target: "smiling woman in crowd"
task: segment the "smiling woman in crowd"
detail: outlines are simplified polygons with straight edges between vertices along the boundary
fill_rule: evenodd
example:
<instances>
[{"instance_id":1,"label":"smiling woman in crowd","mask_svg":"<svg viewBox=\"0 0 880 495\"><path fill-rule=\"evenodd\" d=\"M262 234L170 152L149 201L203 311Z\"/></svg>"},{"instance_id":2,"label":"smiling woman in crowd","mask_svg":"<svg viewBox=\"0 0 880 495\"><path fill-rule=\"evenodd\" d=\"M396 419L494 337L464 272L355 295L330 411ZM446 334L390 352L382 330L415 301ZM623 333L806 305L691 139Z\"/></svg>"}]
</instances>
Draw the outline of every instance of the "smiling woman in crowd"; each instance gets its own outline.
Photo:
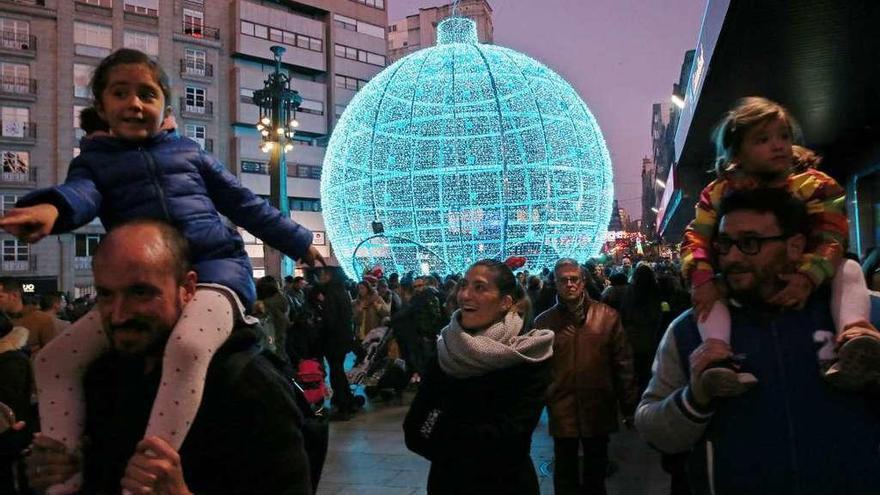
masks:
<instances>
[{"instance_id":1,"label":"smiling woman in crowd","mask_svg":"<svg viewBox=\"0 0 880 495\"><path fill-rule=\"evenodd\" d=\"M533 330L522 334L523 320L516 312L515 301L516 280L510 268L502 262L483 259L472 265L461 282L457 294L458 309L438 339L438 358L431 362L404 422L405 437L408 448L431 461L427 487L430 494L502 493L511 494L537 494L539 490L537 477L530 456L531 437L540 417L546 388L550 380L550 370L547 359L552 355L553 332L546 330Z\"/></svg>"}]
</instances>

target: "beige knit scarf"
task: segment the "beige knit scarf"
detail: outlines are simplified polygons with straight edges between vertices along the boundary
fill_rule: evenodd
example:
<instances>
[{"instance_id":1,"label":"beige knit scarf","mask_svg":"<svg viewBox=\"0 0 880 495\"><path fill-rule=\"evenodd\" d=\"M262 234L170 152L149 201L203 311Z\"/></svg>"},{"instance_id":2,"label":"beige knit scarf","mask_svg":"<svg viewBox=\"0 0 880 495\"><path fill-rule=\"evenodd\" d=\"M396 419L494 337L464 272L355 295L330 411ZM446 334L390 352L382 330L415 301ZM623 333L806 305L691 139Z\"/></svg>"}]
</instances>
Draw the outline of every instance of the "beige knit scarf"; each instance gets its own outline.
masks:
<instances>
[{"instance_id":1,"label":"beige knit scarf","mask_svg":"<svg viewBox=\"0 0 880 495\"><path fill-rule=\"evenodd\" d=\"M552 356L553 331L545 329L534 329L525 334L519 335L523 325L523 319L513 311L507 313L504 320L497 322L484 330L473 333L466 332L459 324L460 310L453 314L449 325L442 330L438 342L438 357L440 366L443 371L454 378L466 378L484 375L490 372L515 366L519 364L540 362Z\"/></svg>"}]
</instances>

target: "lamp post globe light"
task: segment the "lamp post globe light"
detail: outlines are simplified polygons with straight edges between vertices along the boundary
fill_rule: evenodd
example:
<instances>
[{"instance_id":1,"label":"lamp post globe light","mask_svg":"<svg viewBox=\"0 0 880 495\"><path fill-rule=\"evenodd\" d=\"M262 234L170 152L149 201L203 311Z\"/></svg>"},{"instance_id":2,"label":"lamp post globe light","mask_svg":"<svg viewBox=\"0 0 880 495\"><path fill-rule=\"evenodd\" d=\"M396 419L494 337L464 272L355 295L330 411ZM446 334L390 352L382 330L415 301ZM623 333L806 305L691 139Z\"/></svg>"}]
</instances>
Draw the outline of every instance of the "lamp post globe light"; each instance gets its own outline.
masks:
<instances>
[{"instance_id":1,"label":"lamp post globe light","mask_svg":"<svg viewBox=\"0 0 880 495\"><path fill-rule=\"evenodd\" d=\"M259 108L259 121L256 126L261 135L261 150L270 154L269 166L270 184L270 204L276 208L286 217L290 217L289 203L287 191L287 178L286 153L293 149L293 137L298 124L295 112L303 100L297 91L290 89L290 77L281 71L281 59L286 49L277 45L270 48L274 56L275 68L265 81L263 89L253 91L253 101ZM275 276L278 281L292 272L292 263L290 259L264 243L264 263L266 274Z\"/></svg>"},{"instance_id":2,"label":"lamp post globe light","mask_svg":"<svg viewBox=\"0 0 880 495\"><path fill-rule=\"evenodd\" d=\"M358 277L363 268L381 265L387 272L460 272L477 259L525 256L529 271L551 266L560 257L571 257L582 261L597 254L604 242L612 207L613 191L611 161L601 130L586 104L563 78L533 58L503 47L479 43L474 21L453 15L437 25L438 45L410 54L383 70L355 95L335 127L325 155L321 184L322 209L330 243L349 276Z\"/></svg>"}]
</instances>

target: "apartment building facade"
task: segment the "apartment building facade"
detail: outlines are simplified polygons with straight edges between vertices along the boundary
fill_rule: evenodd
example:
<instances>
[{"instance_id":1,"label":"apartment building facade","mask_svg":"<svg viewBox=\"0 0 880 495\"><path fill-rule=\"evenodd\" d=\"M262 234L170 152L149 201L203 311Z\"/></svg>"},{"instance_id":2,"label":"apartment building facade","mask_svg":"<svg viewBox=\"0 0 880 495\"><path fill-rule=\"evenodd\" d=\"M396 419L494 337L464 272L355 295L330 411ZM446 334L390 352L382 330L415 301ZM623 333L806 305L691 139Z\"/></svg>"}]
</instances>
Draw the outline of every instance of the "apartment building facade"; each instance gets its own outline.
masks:
<instances>
[{"instance_id":1,"label":"apartment building facade","mask_svg":"<svg viewBox=\"0 0 880 495\"><path fill-rule=\"evenodd\" d=\"M390 22L388 26L388 61L393 62L417 50L433 46L436 42L436 27L439 22L453 13L453 3L425 8L420 8L418 13L410 15L404 19ZM493 43L492 9L487 0L461 0L455 7L455 14L470 18L477 23L478 38L481 43Z\"/></svg>"},{"instance_id":2,"label":"apartment building facade","mask_svg":"<svg viewBox=\"0 0 880 495\"><path fill-rule=\"evenodd\" d=\"M200 143L205 150L215 155L258 195L269 196L268 155L260 151L257 124L258 109L250 97L275 67L269 47L276 44L288 48L281 65L303 97L296 146L288 155L288 188L293 219L315 231L315 242L326 255L331 255L320 211L319 181L326 143L335 122L356 91L385 66L385 26L387 22L384 0L318 0L314 1L204 0L0 0L0 156L2 163L0 212L8 211L26 192L63 181L70 161L78 152L78 114L92 102L88 84L92 71L104 56L121 47L139 48L157 60L170 77L178 131ZM97 220L70 234L51 236L32 246L2 233L2 273L22 280L26 290L37 292L59 289L78 296L92 291L91 255L104 230ZM258 277L262 275L262 246L256 238L242 231Z\"/></svg>"}]
</instances>

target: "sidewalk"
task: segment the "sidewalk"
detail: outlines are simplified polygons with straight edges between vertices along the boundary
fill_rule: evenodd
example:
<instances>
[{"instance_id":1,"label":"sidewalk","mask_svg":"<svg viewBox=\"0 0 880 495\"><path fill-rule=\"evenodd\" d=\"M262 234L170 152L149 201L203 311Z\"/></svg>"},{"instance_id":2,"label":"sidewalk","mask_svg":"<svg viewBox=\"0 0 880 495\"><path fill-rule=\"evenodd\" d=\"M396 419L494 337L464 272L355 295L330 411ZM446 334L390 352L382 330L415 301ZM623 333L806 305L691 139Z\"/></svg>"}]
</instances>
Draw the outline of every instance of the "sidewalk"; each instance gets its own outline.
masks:
<instances>
[{"instance_id":1,"label":"sidewalk","mask_svg":"<svg viewBox=\"0 0 880 495\"><path fill-rule=\"evenodd\" d=\"M329 452L317 495L399 495L424 494L429 466L428 462L405 448L401 426L413 393L409 391L401 401L371 403L350 421L331 423ZM665 495L669 493L669 479L660 467L660 456L643 442L634 431L624 431L611 437L610 456L619 466L619 471L608 480L608 495ZM546 412L533 436L532 455L541 485L541 494L553 494L552 474L553 442L547 434Z\"/></svg>"}]
</instances>

